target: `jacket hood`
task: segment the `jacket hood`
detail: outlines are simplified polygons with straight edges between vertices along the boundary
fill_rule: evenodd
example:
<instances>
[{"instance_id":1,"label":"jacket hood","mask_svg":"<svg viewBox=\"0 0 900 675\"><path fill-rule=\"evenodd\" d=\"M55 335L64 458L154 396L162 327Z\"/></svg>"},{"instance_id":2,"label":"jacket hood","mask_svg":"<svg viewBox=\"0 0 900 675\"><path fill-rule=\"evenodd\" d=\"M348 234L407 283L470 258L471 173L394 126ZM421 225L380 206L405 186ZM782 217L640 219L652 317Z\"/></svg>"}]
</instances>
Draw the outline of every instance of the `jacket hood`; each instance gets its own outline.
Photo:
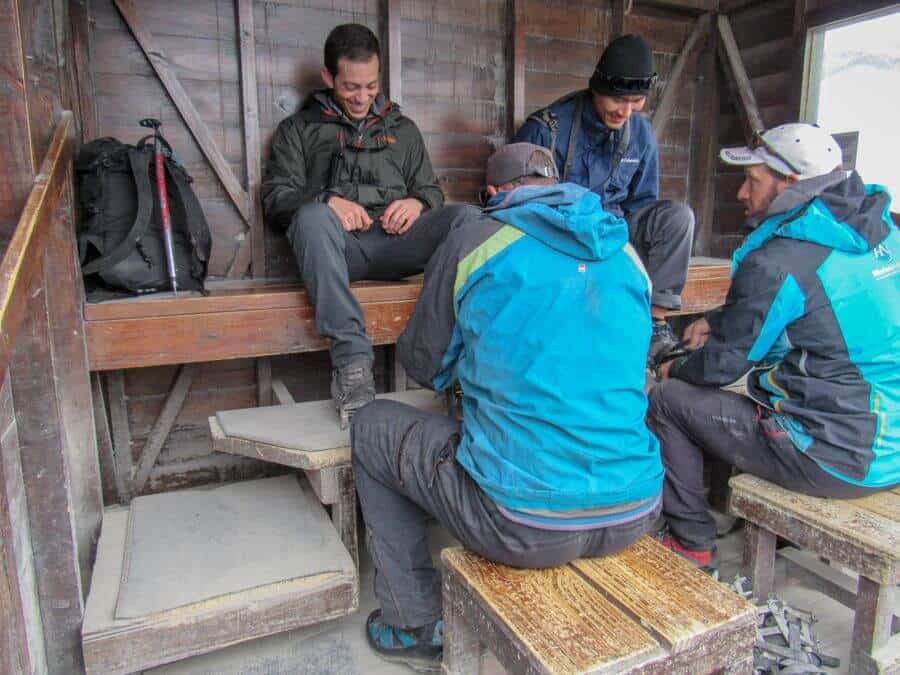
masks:
<instances>
[{"instance_id":1,"label":"jacket hood","mask_svg":"<svg viewBox=\"0 0 900 675\"><path fill-rule=\"evenodd\" d=\"M304 101L300 108L300 113L307 117L313 117L319 121L345 122L357 127L362 121L367 123L374 119L389 119L398 118L401 114L399 107L381 94L377 95L365 120L353 120L348 117L334 99L331 89L320 89L310 93Z\"/></svg>"},{"instance_id":2,"label":"jacket hood","mask_svg":"<svg viewBox=\"0 0 900 675\"><path fill-rule=\"evenodd\" d=\"M520 186L509 192L499 193L490 199L484 211L491 217L508 224L541 241L552 248L576 259L595 261L608 258L621 250L628 240L628 228L624 219L606 212L598 195L583 187L570 183L561 183L554 185L532 185Z\"/></svg>"},{"instance_id":3,"label":"jacket hood","mask_svg":"<svg viewBox=\"0 0 900 675\"><path fill-rule=\"evenodd\" d=\"M781 193L773 202L759 229L774 235L807 241L845 252L857 254L872 250L888 235L892 223L889 213L891 197L881 185L865 185L856 171L846 177L840 168L830 174L800 182Z\"/></svg>"}]
</instances>

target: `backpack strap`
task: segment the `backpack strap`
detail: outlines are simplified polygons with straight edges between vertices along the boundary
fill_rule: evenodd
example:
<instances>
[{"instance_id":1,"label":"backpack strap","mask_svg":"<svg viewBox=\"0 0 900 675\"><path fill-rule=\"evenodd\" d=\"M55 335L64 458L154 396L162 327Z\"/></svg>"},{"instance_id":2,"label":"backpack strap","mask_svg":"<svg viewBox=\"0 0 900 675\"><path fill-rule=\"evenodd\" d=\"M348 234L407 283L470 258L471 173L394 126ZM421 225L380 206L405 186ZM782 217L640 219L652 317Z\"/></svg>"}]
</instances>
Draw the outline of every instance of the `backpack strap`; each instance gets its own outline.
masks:
<instances>
[{"instance_id":1,"label":"backpack strap","mask_svg":"<svg viewBox=\"0 0 900 675\"><path fill-rule=\"evenodd\" d=\"M562 183L567 181L573 165L577 148L578 136L581 128L586 92L583 92L576 100L573 118L568 142L567 153L561 179Z\"/></svg>"},{"instance_id":2,"label":"backpack strap","mask_svg":"<svg viewBox=\"0 0 900 675\"><path fill-rule=\"evenodd\" d=\"M611 160L609 173L603 183L604 189L615 173L626 153L630 142L630 120L626 120Z\"/></svg>"},{"instance_id":3,"label":"backpack strap","mask_svg":"<svg viewBox=\"0 0 900 675\"><path fill-rule=\"evenodd\" d=\"M174 185L177 193L185 212L186 221L190 242L195 253L202 262L207 263L211 253L211 237L207 221L195 194L188 184L187 176L181 171L166 162L166 170Z\"/></svg>"},{"instance_id":4,"label":"backpack strap","mask_svg":"<svg viewBox=\"0 0 900 675\"><path fill-rule=\"evenodd\" d=\"M82 271L84 275L92 274L116 265L127 258L134 249L137 241L144 236L149 226L153 210L153 200L149 172L149 163L146 153L129 147L128 157L136 187L138 199L137 210L135 220L129 232L113 250L83 266Z\"/></svg>"}]
</instances>

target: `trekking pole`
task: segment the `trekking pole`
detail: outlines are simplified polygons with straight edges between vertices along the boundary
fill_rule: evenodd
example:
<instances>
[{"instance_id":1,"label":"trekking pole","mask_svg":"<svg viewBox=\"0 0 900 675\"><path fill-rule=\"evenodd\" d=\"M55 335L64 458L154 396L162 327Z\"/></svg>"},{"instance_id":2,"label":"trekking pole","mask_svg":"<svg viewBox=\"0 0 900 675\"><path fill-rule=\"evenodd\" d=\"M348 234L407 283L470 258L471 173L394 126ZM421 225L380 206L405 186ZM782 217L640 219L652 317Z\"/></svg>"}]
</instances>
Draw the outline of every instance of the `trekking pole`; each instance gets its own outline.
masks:
<instances>
[{"instance_id":1,"label":"trekking pole","mask_svg":"<svg viewBox=\"0 0 900 675\"><path fill-rule=\"evenodd\" d=\"M141 126L154 129L154 152L156 181L159 201L167 268L173 294L177 296L176 269L174 255L174 246L171 217L168 199L163 150L159 128L162 124L158 119L146 118L140 121Z\"/></svg>"}]
</instances>

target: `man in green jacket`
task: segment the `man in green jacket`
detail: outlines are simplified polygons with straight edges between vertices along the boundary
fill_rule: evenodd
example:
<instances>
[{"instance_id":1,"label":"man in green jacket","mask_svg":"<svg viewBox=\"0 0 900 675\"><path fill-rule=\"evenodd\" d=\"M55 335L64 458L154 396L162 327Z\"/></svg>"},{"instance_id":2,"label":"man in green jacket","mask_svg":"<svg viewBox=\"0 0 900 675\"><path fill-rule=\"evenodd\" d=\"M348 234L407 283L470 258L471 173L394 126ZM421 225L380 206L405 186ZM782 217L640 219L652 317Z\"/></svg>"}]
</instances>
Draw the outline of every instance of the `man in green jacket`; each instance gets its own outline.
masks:
<instances>
[{"instance_id":1,"label":"man in green jacket","mask_svg":"<svg viewBox=\"0 0 900 675\"><path fill-rule=\"evenodd\" d=\"M379 94L380 50L377 38L367 27L355 23L335 27L326 40L321 74L327 89L312 93L298 112L282 121L276 131L261 193L267 221L284 228L294 251L305 287L315 309L317 330L329 340L333 368L332 393L344 426L354 411L375 397L372 370L373 353L360 305L350 291L349 282L363 279L394 280L420 273L457 218L456 206L437 212L444 199L418 128L392 103Z\"/></svg>"}]
</instances>

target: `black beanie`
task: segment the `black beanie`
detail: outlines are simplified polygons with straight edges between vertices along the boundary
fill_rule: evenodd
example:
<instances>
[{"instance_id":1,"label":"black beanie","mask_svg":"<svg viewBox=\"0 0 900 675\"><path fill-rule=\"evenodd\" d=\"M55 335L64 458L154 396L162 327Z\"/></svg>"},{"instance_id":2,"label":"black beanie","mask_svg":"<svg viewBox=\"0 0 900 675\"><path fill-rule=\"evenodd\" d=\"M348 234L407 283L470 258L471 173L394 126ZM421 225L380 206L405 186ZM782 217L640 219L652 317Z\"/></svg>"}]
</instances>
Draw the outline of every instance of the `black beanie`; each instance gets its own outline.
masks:
<instances>
[{"instance_id":1,"label":"black beanie","mask_svg":"<svg viewBox=\"0 0 900 675\"><path fill-rule=\"evenodd\" d=\"M607 46L600 58L589 83L590 88L599 94L612 95L647 95L656 77L652 53L646 42L639 35L629 34L618 37Z\"/></svg>"}]
</instances>

